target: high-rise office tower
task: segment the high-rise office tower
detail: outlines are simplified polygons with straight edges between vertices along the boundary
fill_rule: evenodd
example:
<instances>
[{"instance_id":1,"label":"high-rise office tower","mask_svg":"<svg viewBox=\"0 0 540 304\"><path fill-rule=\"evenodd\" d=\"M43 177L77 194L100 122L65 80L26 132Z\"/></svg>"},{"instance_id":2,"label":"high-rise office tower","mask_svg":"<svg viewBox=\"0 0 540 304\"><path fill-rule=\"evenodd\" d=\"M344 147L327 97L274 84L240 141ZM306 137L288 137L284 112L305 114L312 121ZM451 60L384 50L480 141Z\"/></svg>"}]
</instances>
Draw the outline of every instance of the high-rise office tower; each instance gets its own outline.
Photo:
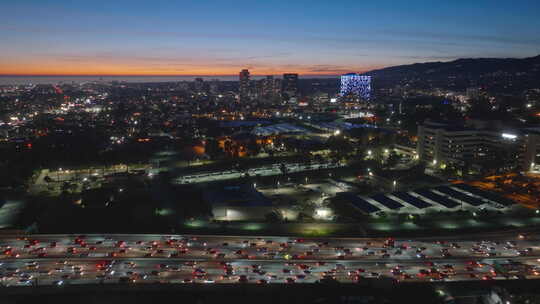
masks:
<instances>
[{"instance_id":1,"label":"high-rise office tower","mask_svg":"<svg viewBox=\"0 0 540 304\"><path fill-rule=\"evenodd\" d=\"M361 98L365 99L369 99L371 96L371 76L363 76L356 73L350 73L341 76L341 82L340 95L345 96L351 94L353 94Z\"/></svg>"},{"instance_id":2,"label":"high-rise office tower","mask_svg":"<svg viewBox=\"0 0 540 304\"><path fill-rule=\"evenodd\" d=\"M273 96L275 91L274 88L274 77L270 75L271 76L266 76L263 83L263 96L267 98Z\"/></svg>"},{"instance_id":3,"label":"high-rise office tower","mask_svg":"<svg viewBox=\"0 0 540 304\"><path fill-rule=\"evenodd\" d=\"M219 91L219 85L220 83L218 79L214 79L210 82L209 89L211 95L218 95Z\"/></svg>"},{"instance_id":4,"label":"high-rise office tower","mask_svg":"<svg viewBox=\"0 0 540 304\"><path fill-rule=\"evenodd\" d=\"M195 92L200 93L204 90L204 79L202 78L195 78L194 87Z\"/></svg>"},{"instance_id":5,"label":"high-rise office tower","mask_svg":"<svg viewBox=\"0 0 540 304\"><path fill-rule=\"evenodd\" d=\"M274 79L273 88L273 93L274 97L278 97L281 96L282 92L281 81L281 79Z\"/></svg>"},{"instance_id":6,"label":"high-rise office tower","mask_svg":"<svg viewBox=\"0 0 540 304\"><path fill-rule=\"evenodd\" d=\"M283 74L282 91L282 93L285 99L290 100L297 97L298 93L298 74L294 73L285 73L287 74Z\"/></svg>"},{"instance_id":7,"label":"high-rise office tower","mask_svg":"<svg viewBox=\"0 0 540 304\"><path fill-rule=\"evenodd\" d=\"M249 96L250 82L250 74L248 70L249 69L243 69L239 74L239 92L240 100L242 101L247 100Z\"/></svg>"}]
</instances>

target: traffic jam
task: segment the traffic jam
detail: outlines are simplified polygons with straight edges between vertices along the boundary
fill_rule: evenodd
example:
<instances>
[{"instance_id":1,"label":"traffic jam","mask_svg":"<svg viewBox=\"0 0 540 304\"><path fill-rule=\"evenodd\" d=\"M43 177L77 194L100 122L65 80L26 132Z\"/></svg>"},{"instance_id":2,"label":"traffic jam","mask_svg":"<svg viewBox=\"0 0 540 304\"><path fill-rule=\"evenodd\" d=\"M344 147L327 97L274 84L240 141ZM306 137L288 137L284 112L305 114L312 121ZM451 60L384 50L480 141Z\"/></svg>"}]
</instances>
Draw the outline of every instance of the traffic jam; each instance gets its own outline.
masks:
<instances>
[{"instance_id":1,"label":"traffic jam","mask_svg":"<svg viewBox=\"0 0 540 304\"><path fill-rule=\"evenodd\" d=\"M473 240L446 240L422 239L416 240L335 238L311 239L280 237L182 236L136 235L89 235L67 236L41 235L0 238L0 283L4 286L28 286L81 284L146 283L254 283L258 284L277 283L313 283L331 281L346 283L356 283L366 279L388 278L398 282L417 281L448 281L534 279L540 276L539 247L533 236L521 234L511 240L504 241L493 238L479 241Z\"/></svg>"}]
</instances>

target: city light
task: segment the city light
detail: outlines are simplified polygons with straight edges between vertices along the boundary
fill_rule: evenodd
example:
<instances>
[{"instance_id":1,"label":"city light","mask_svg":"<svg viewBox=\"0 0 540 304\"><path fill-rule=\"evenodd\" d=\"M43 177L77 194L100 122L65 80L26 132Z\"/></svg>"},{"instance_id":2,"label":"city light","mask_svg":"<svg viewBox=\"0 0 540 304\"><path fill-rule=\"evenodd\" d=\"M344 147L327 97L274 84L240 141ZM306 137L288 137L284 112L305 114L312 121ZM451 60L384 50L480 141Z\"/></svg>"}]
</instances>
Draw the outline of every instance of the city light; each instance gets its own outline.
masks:
<instances>
[{"instance_id":1,"label":"city light","mask_svg":"<svg viewBox=\"0 0 540 304\"><path fill-rule=\"evenodd\" d=\"M517 138L517 135L508 133L503 133L501 134L503 138L507 139L511 139L512 140Z\"/></svg>"},{"instance_id":2,"label":"city light","mask_svg":"<svg viewBox=\"0 0 540 304\"><path fill-rule=\"evenodd\" d=\"M346 74L341 76L341 82L340 95L344 96L348 94L353 94L365 99L369 99L371 96L371 76L362 76L355 73Z\"/></svg>"}]
</instances>

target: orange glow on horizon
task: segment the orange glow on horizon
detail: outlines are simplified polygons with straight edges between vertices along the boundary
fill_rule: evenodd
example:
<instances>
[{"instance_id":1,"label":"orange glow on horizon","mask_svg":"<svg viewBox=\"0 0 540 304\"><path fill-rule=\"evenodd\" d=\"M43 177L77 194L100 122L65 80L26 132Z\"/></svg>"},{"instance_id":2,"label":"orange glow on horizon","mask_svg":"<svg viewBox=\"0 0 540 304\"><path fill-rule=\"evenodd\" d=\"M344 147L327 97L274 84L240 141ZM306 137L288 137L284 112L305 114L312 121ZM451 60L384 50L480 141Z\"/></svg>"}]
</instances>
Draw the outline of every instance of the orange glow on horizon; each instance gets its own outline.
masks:
<instances>
[{"instance_id":1,"label":"orange glow on horizon","mask_svg":"<svg viewBox=\"0 0 540 304\"><path fill-rule=\"evenodd\" d=\"M5 76L237 76L239 71L246 67L241 65L235 66L214 66L207 64L182 66L181 64L174 64L157 66L140 64L129 64L124 62L118 63L95 63L85 62L77 65L58 62L37 62L8 62L0 63L0 75ZM353 67L330 69L322 71L314 71L313 66L306 65L288 66L284 67L276 66L268 66L248 66L252 76L277 75L285 73L297 73L301 75L313 76L324 75L340 75L349 72L354 72L361 73L380 68L383 66Z\"/></svg>"}]
</instances>

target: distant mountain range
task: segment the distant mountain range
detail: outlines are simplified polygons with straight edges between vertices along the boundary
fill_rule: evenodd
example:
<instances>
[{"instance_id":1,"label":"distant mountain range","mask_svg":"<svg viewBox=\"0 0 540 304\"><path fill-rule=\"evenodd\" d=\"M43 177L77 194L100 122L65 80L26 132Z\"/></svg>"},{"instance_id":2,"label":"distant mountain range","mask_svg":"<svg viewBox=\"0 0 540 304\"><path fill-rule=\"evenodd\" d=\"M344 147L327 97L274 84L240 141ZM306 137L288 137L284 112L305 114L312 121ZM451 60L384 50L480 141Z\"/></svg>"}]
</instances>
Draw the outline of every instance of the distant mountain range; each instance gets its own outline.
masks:
<instances>
[{"instance_id":1,"label":"distant mountain range","mask_svg":"<svg viewBox=\"0 0 540 304\"><path fill-rule=\"evenodd\" d=\"M432 62L395 66L371 71L364 74L374 76L374 85L386 86L405 85L421 88L436 87L454 89L461 89L469 87L480 86L490 89L521 90L525 88L540 88L540 54L538 56L520 59L512 58L488 58L460 59L448 62Z\"/></svg>"}]
</instances>

